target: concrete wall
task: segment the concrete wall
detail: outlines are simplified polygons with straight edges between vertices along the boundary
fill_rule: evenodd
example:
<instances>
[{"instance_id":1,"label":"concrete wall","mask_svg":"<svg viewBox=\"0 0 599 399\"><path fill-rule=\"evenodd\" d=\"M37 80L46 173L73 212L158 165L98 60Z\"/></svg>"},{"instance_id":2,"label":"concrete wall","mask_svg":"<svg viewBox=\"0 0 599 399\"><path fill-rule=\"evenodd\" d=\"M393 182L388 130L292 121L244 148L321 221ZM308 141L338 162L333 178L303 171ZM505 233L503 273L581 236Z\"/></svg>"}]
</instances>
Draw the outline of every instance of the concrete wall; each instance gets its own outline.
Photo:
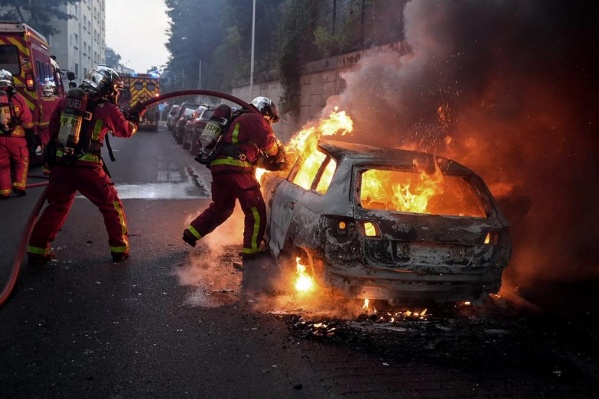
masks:
<instances>
[{"instance_id":1,"label":"concrete wall","mask_svg":"<svg viewBox=\"0 0 599 399\"><path fill-rule=\"evenodd\" d=\"M406 54L410 50L404 41L372 49L354 52L309 63L302 67L302 74L300 78L300 112L299 116L285 115L279 123L273 125L275 132L279 138L285 142L307 122L318 117L321 111L325 107L327 99L331 96L341 93L345 88L346 82L341 78L341 74L354 68L367 51L392 51ZM249 102L258 95L269 97L279 105L281 101L282 88L277 80L255 82L252 94L249 85L237 87L232 90L232 95ZM260 80L259 76L256 80Z\"/></svg>"}]
</instances>

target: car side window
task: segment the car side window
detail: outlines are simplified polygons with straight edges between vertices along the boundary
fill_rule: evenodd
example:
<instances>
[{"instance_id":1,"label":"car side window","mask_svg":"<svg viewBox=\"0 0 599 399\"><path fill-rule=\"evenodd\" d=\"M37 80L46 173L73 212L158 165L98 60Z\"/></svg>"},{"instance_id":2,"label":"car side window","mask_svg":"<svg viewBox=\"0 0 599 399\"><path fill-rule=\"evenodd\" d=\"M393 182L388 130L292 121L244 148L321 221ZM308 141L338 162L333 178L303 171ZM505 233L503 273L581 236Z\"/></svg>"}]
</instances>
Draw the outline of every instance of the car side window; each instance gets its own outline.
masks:
<instances>
[{"instance_id":1,"label":"car side window","mask_svg":"<svg viewBox=\"0 0 599 399\"><path fill-rule=\"evenodd\" d=\"M337 165L335 160L329 157L328 156L328 161L323 171L318 180L316 187L316 191L321 194L325 194L327 192Z\"/></svg>"},{"instance_id":2,"label":"car side window","mask_svg":"<svg viewBox=\"0 0 599 399\"><path fill-rule=\"evenodd\" d=\"M307 156L299 165L292 179L293 183L307 190L313 190L321 194L325 194L329 186L336 167L336 162L331 158L319 151L314 151Z\"/></svg>"}]
</instances>

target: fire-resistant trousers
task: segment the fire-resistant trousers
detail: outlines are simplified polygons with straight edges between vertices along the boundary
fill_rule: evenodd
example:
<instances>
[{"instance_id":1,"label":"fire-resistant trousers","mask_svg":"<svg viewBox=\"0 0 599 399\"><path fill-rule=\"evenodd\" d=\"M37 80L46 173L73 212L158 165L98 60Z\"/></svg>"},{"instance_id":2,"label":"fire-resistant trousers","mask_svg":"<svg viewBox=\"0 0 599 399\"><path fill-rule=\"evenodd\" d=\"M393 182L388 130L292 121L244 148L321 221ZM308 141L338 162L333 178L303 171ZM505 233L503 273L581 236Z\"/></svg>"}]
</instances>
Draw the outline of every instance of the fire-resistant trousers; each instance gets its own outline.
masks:
<instances>
[{"instance_id":1,"label":"fire-resistant trousers","mask_svg":"<svg viewBox=\"0 0 599 399\"><path fill-rule=\"evenodd\" d=\"M50 252L50 245L65 222L76 195L77 191L87 198L99 209L103 216L104 222L109 238L108 242L112 253L121 253L129 251L127 223L123 205L111 180L101 166L87 167L57 165L52 169L47 194L48 205L44 210L32 232L29 243L28 252L36 254L46 254Z\"/></svg>"},{"instance_id":2,"label":"fire-resistant trousers","mask_svg":"<svg viewBox=\"0 0 599 399\"><path fill-rule=\"evenodd\" d=\"M247 173L220 173L212 175L212 202L190 225L195 231L191 230L198 239L205 236L227 220L233 213L236 199L238 200L244 214L243 253L248 254L254 253L260 250L260 245L264 239L266 224L266 209L259 184L253 174Z\"/></svg>"},{"instance_id":3,"label":"fire-resistant trousers","mask_svg":"<svg viewBox=\"0 0 599 399\"><path fill-rule=\"evenodd\" d=\"M21 137L0 136L0 197L9 197L13 189L26 190L27 176L29 165L29 153L26 139Z\"/></svg>"}]
</instances>

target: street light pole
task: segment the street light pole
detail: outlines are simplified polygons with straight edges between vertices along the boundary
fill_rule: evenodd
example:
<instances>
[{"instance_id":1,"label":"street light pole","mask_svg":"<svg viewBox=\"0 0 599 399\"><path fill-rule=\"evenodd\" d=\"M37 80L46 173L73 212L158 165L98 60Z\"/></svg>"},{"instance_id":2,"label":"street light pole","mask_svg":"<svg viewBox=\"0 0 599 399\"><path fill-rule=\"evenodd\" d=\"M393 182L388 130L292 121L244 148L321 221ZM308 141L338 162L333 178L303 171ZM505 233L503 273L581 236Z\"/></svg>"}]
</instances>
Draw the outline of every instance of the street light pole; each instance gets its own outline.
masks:
<instances>
[{"instance_id":1,"label":"street light pole","mask_svg":"<svg viewBox=\"0 0 599 399\"><path fill-rule=\"evenodd\" d=\"M254 57L255 35L255 20L256 0L253 0L252 24L252 30L251 53L251 60L250 83L250 102L252 98L253 100L253 88L254 66Z\"/></svg>"}]
</instances>

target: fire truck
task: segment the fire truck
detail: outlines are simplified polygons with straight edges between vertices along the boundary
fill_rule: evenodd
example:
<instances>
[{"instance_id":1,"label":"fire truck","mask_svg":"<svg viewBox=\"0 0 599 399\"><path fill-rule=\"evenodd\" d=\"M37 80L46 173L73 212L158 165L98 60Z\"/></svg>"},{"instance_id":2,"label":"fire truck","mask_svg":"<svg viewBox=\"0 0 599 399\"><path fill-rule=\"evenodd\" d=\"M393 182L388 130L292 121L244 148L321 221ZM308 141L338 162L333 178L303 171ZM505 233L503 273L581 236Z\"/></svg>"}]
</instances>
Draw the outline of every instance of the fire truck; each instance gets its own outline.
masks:
<instances>
[{"instance_id":1,"label":"fire truck","mask_svg":"<svg viewBox=\"0 0 599 399\"><path fill-rule=\"evenodd\" d=\"M144 74L139 74L123 75L124 89L119 97L119 107L124 110L134 107L137 103L142 102L151 98L159 96L160 92L160 86L159 75L151 73ZM157 131L159 122L159 112L158 107L154 105L148 108L144 115L140 120L139 129L144 130Z\"/></svg>"},{"instance_id":2,"label":"fire truck","mask_svg":"<svg viewBox=\"0 0 599 399\"><path fill-rule=\"evenodd\" d=\"M71 71L65 74L51 56L48 43L45 37L31 27L24 23L8 21L0 21L0 68L9 71L13 76L16 90L24 97L33 114L34 130L43 143L46 136L50 117L59 100L66 95L63 79L65 75L69 81L74 80L75 76ZM43 86L49 82L54 84L54 96L43 96ZM37 163L42 160L32 154L31 163Z\"/></svg>"}]
</instances>

